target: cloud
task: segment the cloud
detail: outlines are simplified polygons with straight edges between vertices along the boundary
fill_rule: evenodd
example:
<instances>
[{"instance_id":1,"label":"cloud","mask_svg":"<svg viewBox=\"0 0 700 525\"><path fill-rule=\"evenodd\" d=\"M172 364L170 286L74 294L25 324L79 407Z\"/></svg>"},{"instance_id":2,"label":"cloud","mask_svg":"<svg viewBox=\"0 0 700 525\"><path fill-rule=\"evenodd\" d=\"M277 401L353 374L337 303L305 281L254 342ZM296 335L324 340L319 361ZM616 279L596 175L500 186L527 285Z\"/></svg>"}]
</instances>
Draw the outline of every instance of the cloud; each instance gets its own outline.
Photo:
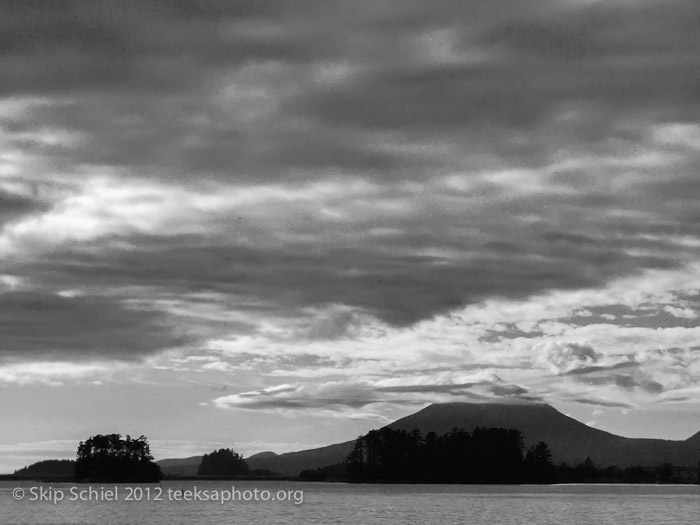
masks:
<instances>
[{"instance_id":1,"label":"cloud","mask_svg":"<svg viewBox=\"0 0 700 525\"><path fill-rule=\"evenodd\" d=\"M283 414L292 415L299 412L309 411L347 415L351 411L361 417L375 417L375 414L359 412L364 408L381 400L368 383L352 383L328 382L314 385L308 384L284 384L248 392L220 397L213 400L214 405L220 408L237 408L261 410L272 410Z\"/></svg>"},{"instance_id":2,"label":"cloud","mask_svg":"<svg viewBox=\"0 0 700 525\"><path fill-rule=\"evenodd\" d=\"M519 301L493 299L415 324L410 330L385 325L363 326L354 338L314 342L285 339L244 338L220 342L221 359L231 364L230 371L255 369L272 381L282 377L293 381L278 391L275 385L256 391L217 398L216 407L250 408L278 413L307 414L319 409L335 416L367 410L374 415L406 403L426 402L508 400L543 400L553 403L582 403L630 407L690 398L700 379L696 346L697 326L646 326L648 312L659 312L666 303L688 295L699 285L694 271L686 270L661 271L615 281L605 288L580 291L556 291ZM637 314L598 322L598 311L631 311ZM585 319L576 314L583 308L593 313ZM305 352L305 359L283 359Z\"/></svg>"},{"instance_id":3,"label":"cloud","mask_svg":"<svg viewBox=\"0 0 700 525\"><path fill-rule=\"evenodd\" d=\"M11 270L71 282L86 270L99 286L160 286L181 292L183 287L229 293L233 281L246 301L259 297L276 316L289 316L289 309L317 312L332 303L400 327L494 297L516 300L549 290L590 288L646 270L680 267L698 252L682 240L699 233L692 198L699 188L693 170L698 162L697 127L692 121L695 88L690 50L698 37L686 21L698 10L691 2L651 2L643 9L621 2L580 5L556 0L525 7L521 2L500 1L485 10L476 3L451 3L431 9L418 2L390 2L356 13L337 1L309 6L167 5L161 2L129 4L117 11L105 6L58 9L48 6L14 9L4 15L0 58L7 73L3 138L12 152L13 184L28 174L45 207L11 222L0 235L1 245L25 263ZM328 324L311 329L310 335L336 334Z\"/></svg>"},{"instance_id":4,"label":"cloud","mask_svg":"<svg viewBox=\"0 0 700 525\"><path fill-rule=\"evenodd\" d=\"M39 211L42 207L41 203L33 200L29 197L19 194L3 191L0 186L0 225L18 219L24 215Z\"/></svg>"},{"instance_id":5,"label":"cloud","mask_svg":"<svg viewBox=\"0 0 700 525\"><path fill-rule=\"evenodd\" d=\"M120 305L112 299L95 296L84 296L66 297L54 294L33 291L15 290L0 293L0 324L4 326L0 351L0 362L19 361L54 360L58 362L89 359L102 359L133 360L152 353L181 346L188 340L187 333L179 333L175 327L171 326L160 312L139 310Z\"/></svg>"},{"instance_id":6,"label":"cloud","mask_svg":"<svg viewBox=\"0 0 700 525\"><path fill-rule=\"evenodd\" d=\"M317 383L305 383L283 384L248 392L219 397L211 401L219 408L270 411L288 416L304 414L367 419L389 419L380 414L390 407L415 407L430 401L438 402L459 401L483 402L494 401L530 401L539 399L528 395L528 390L519 386L505 383L496 375L490 372L479 372L471 374L444 374L358 381L354 380Z\"/></svg>"},{"instance_id":7,"label":"cloud","mask_svg":"<svg viewBox=\"0 0 700 525\"><path fill-rule=\"evenodd\" d=\"M620 408L627 409L631 408L631 405L621 402L608 401L596 400L581 398L572 400L579 404L598 406L609 408Z\"/></svg>"},{"instance_id":8,"label":"cloud","mask_svg":"<svg viewBox=\"0 0 700 525\"><path fill-rule=\"evenodd\" d=\"M0 364L0 385L20 385L41 384L51 386L59 386L66 383L85 382L98 382L126 367L106 362L84 363L63 361L59 362L54 361L37 361L20 363Z\"/></svg>"},{"instance_id":9,"label":"cloud","mask_svg":"<svg viewBox=\"0 0 700 525\"><path fill-rule=\"evenodd\" d=\"M664 307L664 311L674 316L674 317L688 319L693 319L697 318L697 314L692 309L686 308L680 308L667 305Z\"/></svg>"},{"instance_id":10,"label":"cloud","mask_svg":"<svg viewBox=\"0 0 700 525\"><path fill-rule=\"evenodd\" d=\"M695 295L700 288L698 104L696 1L572 2L560 0L427 3L410 0L365 3L360 10L339 1L282 5L263 2L163 2L154 0L115 6L91 4L0 6L0 63L6 80L0 90L0 320L4 327L0 353L6 382L57 382L99 377L104 364L117 361L235 387L238 394L218 398L214 405L296 413L313 410L353 417L384 417L390 406L439 400L530 398L631 405L690 395L697 378Z\"/></svg>"},{"instance_id":11,"label":"cloud","mask_svg":"<svg viewBox=\"0 0 700 525\"><path fill-rule=\"evenodd\" d=\"M355 313L341 308L335 308L314 320L308 331L308 336L312 339L336 339L357 333L359 332L358 327L360 321Z\"/></svg>"},{"instance_id":12,"label":"cloud","mask_svg":"<svg viewBox=\"0 0 700 525\"><path fill-rule=\"evenodd\" d=\"M589 346L572 343L564 344L554 341L550 341L541 345L541 348L532 348L537 352L542 352L545 361L553 373L558 374L570 372L582 368L591 366L596 364L604 357L601 353Z\"/></svg>"}]
</instances>

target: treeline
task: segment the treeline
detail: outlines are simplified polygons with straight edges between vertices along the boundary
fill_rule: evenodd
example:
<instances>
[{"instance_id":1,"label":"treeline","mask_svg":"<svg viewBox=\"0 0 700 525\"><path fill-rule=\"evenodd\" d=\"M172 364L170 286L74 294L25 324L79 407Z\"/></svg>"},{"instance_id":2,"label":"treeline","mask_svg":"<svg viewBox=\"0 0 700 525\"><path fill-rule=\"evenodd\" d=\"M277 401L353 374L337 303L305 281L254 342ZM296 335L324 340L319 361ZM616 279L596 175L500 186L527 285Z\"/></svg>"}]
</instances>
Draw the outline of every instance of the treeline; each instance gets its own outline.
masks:
<instances>
[{"instance_id":1,"label":"treeline","mask_svg":"<svg viewBox=\"0 0 700 525\"><path fill-rule=\"evenodd\" d=\"M362 482L394 481L428 483L496 483L551 482L554 478L554 471L549 450L545 443L539 443L525 452L522 435L518 430L497 428L476 428L471 433L459 428L441 436L433 432L429 433L423 438L418 429L411 432L383 428L359 437L353 450L347 458L346 476L349 481Z\"/></svg>"},{"instance_id":2,"label":"treeline","mask_svg":"<svg viewBox=\"0 0 700 525\"><path fill-rule=\"evenodd\" d=\"M699 470L693 467L678 467L668 463L653 467L633 466L622 469L616 466L598 467L588 458L574 467L565 463L558 465L555 470L556 482L563 483L662 483L693 484L698 483Z\"/></svg>"},{"instance_id":3,"label":"treeline","mask_svg":"<svg viewBox=\"0 0 700 525\"><path fill-rule=\"evenodd\" d=\"M574 466L564 464L554 465L548 445L544 441L525 449L522 435L518 430L497 428L476 428L471 433L459 428L440 436L432 432L423 437L417 429L411 432L383 428L359 437L345 462L314 470L301 472L301 479L317 480L363 482L448 483L698 483L698 469L681 467L665 464L655 467L598 467L589 458Z\"/></svg>"}]
</instances>

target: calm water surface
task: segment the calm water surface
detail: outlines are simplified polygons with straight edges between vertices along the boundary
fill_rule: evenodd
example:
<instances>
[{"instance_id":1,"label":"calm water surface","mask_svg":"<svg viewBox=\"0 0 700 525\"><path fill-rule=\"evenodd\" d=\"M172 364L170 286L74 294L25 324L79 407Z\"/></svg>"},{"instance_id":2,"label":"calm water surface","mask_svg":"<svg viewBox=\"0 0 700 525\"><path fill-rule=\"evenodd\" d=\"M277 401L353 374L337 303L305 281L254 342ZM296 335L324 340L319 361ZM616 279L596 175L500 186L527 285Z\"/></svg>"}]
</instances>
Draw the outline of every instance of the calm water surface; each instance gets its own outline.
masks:
<instances>
[{"instance_id":1,"label":"calm water surface","mask_svg":"<svg viewBox=\"0 0 700 525\"><path fill-rule=\"evenodd\" d=\"M105 491L114 489L115 485L40 484L31 482L0 482L0 522L4 525L99 525L244 524L344 524L367 525L393 523L402 524L471 524L475 525L544 524L602 525L647 524L683 525L700 522L700 487L664 485L566 485L544 486L422 485L359 485L258 481L233 482L233 488L240 493L232 493L232 482L189 482L164 482L159 485L116 485L118 502L105 500L116 495ZM195 486L201 497L253 497L258 489L258 498L270 496L270 501L183 501L194 496ZM63 501L35 501L41 494L53 500L63 495ZM23 500L13 498L13 489L24 490ZM92 501L74 500L77 496L92 497ZM126 501L129 496L142 501ZM92 495L84 491L92 487Z\"/></svg>"}]
</instances>

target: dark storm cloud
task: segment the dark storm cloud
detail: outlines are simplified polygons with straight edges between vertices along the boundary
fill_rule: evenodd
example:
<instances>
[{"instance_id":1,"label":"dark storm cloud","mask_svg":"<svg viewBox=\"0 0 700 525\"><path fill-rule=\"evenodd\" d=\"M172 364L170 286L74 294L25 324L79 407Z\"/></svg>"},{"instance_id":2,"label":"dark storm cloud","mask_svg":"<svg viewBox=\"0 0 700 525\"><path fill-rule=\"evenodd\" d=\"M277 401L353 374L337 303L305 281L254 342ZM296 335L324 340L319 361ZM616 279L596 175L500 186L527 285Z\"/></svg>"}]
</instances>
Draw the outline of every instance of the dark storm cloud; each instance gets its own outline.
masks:
<instances>
[{"instance_id":1,"label":"dark storm cloud","mask_svg":"<svg viewBox=\"0 0 700 525\"><path fill-rule=\"evenodd\" d=\"M697 122L700 85L696 56L700 43L700 9L696 2L533 2L496 0L465 2L235 2L7 2L0 4L0 95L39 96L48 103L5 119L10 125L7 141L80 181L86 166L110 167L166 185L195 187L204 180L220 188L319 181L362 179L377 186L362 208L347 200L338 205L345 218L332 222L315 209L267 210L259 222L247 218L219 235L222 224L213 219L210 234L178 236L165 228L149 237L130 232L25 258L5 270L53 289L90 283L97 288L150 286L173 294L213 291L237 296L230 308L287 313L301 307L351 306L400 326L491 297L521 298L549 290L593 287L646 269L676 267L695 257L695 248L676 245L673 235L700 236L700 219L692 196L700 193L697 152L681 150L682 159L656 166L623 164L641 151L672 152L678 146L649 144L648 129L669 122ZM16 137L47 127L76 132L76 142L54 150ZM348 319L340 318L310 330L312 339L346 335ZM436 181L451 174L463 175L464 189L440 186ZM482 174L520 169L524 171L499 182ZM405 213L381 213L381 200ZM550 168L571 159L583 159L579 165ZM377 237L367 233L377 226L389 231ZM407 190L400 185L411 182L419 189ZM253 239L243 246L236 237Z\"/></svg>"},{"instance_id":2,"label":"dark storm cloud","mask_svg":"<svg viewBox=\"0 0 700 525\"><path fill-rule=\"evenodd\" d=\"M158 94L196 89L200 79L192 73L206 74L208 67L217 65L233 67L259 60L307 60L314 49L302 33L287 32L282 24L299 20L303 13L294 14L282 5L280 10L265 2L212 2L110 1L99 3L71 0L59 3L35 2L4 2L2 6L0 56L7 72L1 90L7 94L39 94L43 95L103 93ZM261 23L280 24L272 36L261 32ZM248 24L239 31L226 31L234 23Z\"/></svg>"},{"instance_id":3,"label":"dark storm cloud","mask_svg":"<svg viewBox=\"0 0 700 525\"><path fill-rule=\"evenodd\" d=\"M37 212L45 209L44 204L25 196L10 193L0 190L0 226L4 223L20 217L24 215Z\"/></svg>"},{"instance_id":4,"label":"dark storm cloud","mask_svg":"<svg viewBox=\"0 0 700 525\"><path fill-rule=\"evenodd\" d=\"M439 258L386 253L384 243L340 248L313 249L302 244L285 245L280 248L211 244L205 239L190 236L160 239L131 236L115 248L96 243L90 249L54 252L50 260L27 260L13 269L15 273L29 277L47 287L79 287L88 282L92 286L107 288L149 286L175 294L188 294L207 291L257 299L247 304L235 298L228 307L263 313L274 304L275 309L291 312L300 307L322 306L337 303L358 308L392 324L404 326L439 313L491 297L522 298L545 289L558 288L582 288L596 285L610 278L635 272L640 265L662 267L667 261L612 253L606 257L584 251L548 255L523 253L503 259L485 254L470 260L452 261ZM315 338L346 334L348 323L357 322L348 314L339 314L338 325L313 328L310 335Z\"/></svg>"},{"instance_id":5,"label":"dark storm cloud","mask_svg":"<svg viewBox=\"0 0 700 525\"><path fill-rule=\"evenodd\" d=\"M0 292L0 361L11 360L34 360L39 358L64 360L77 359L136 359L148 354L166 349L179 347L187 342L185 334L177 335L177 329L169 325L160 313L148 311L132 310L122 307L110 300L94 297L64 297L52 294L33 292Z\"/></svg>"},{"instance_id":6,"label":"dark storm cloud","mask_svg":"<svg viewBox=\"0 0 700 525\"><path fill-rule=\"evenodd\" d=\"M464 154L504 153L514 162L540 165L548 147L541 128L553 115L574 107L583 111L566 131L574 142L585 144L610 137L618 117L643 112L661 113L657 118L696 119L700 83L692 53L698 47L697 8L693 2L653 3L654 7L637 8L624 2L576 8L565 2L474 2L469 3L369 2L352 7L342 2L267 3L67 2L61 4L12 2L3 4L0 51L4 74L2 90L7 94L63 96L74 103L37 114L35 126L53 122L86 134L86 142L74 152L76 162L158 166L187 176L194 171L226 177L278 178L298 167L306 172L333 167L362 173L409 176L407 165L437 164L405 153L380 151L376 139L366 138L370 130L396 132L398 140L445 140L464 147ZM272 93L261 104L274 108L272 117L243 123L225 111L247 105L239 99L224 110L211 102L212 92L235 75L249 75L250 88ZM454 53L486 52L484 60L456 64L422 58L420 45L430 46L441 29L454 33ZM348 65L350 75L332 83L313 81L317 66ZM531 136L523 145L523 131Z\"/></svg>"},{"instance_id":7,"label":"dark storm cloud","mask_svg":"<svg viewBox=\"0 0 700 525\"><path fill-rule=\"evenodd\" d=\"M493 134L499 128L532 132L557 112L580 104L593 113L601 111L592 122L580 121L581 127L570 130L580 139L603 139L611 132L614 121L625 113L658 112L665 118L696 120L700 77L695 67L695 50L700 44L697 3L688 2L668 3L653 2L651 7L613 2L578 9L561 1L546 14L531 10L532 2L514 3L512 13L499 19L471 20L458 19L453 28L460 38L457 48L465 51L486 49L495 55L493 59L463 64L396 64L357 78L343 86L320 90L313 96L303 95L299 101L302 110L339 125L353 124L365 127L410 130L465 137L465 126L490 127Z\"/></svg>"}]
</instances>

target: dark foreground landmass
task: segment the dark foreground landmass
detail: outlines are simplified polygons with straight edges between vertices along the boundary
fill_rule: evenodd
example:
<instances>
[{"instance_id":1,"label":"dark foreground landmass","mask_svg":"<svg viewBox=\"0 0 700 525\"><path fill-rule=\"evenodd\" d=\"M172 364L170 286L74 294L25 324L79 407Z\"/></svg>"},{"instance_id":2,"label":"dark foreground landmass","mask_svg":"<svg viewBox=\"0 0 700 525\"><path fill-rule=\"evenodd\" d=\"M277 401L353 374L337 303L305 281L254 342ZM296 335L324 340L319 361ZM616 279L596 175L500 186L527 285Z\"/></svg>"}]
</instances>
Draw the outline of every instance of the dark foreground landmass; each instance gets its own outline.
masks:
<instances>
[{"instance_id":1,"label":"dark foreground landmass","mask_svg":"<svg viewBox=\"0 0 700 525\"><path fill-rule=\"evenodd\" d=\"M548 405L450 403L433 405L355 440L319 448L284 454L265 452L244 459L230 449L222 449L203 456L153 462L144 437L122 439L120 435L96 436L90 439L91 446L81 443L78 456L79 463L55 460L39 462L0 479L30 479L44 481L141 481L131 476L96 476L96 468L105 466L104 457L122 460L125 455L137 458L150 481L162 479L193 480L206 479L237 480L304 480L357 482L458 483L697 483L700 457L700 432L683 441L627 438L592 428L565 415Z\"/></svg>"},{"instance_id":2,"label":"dark foreground landmass","mask_svg":"<svg viewBox=\"0 0 700 525\"><path fill-rule=\"evenodd\" d=\"M634 466L623 468L616 466L598 467L589 457L575 465L564 463L555 465L547 443L539 442L525 450L521 433L517 429L477 428L470 432L457 428L441 436L431 432L424 438L418 430L409 432L384 428L359 437L352 451L344 462L318 469L302 471L299 478L311 481L337 481L367 483L517 484L590 483L638 483L695 484L699 482L700 466L680 467L665 463L654 467Z\"/></svg>"},{"instance_id":3,"label":"dark foreground landmass","mask_svg":"<svg viewBox=\"0 0 700 525\"><path fill-rule=\"evenodd\" d=\"M547 404L498 404L449 403L432 405L418 412L389 424L386 428L410 432L417 428L425 437L430 431L442 436L456 427L470 431L476 428L495 428L516 429L521 432L526 449L542 441L548 444L555 465L565 463L574 467L589 457L595 465L604 466L615 465L623 470L629 467L655 468L666 463L681 467L696 467L700 458L700 432L682 441L640 438L628 438L593 428L563 414ZM289 476L298 476L303 470L313 470L344 462L355 446L355 439L324 447L283 454L268 452L257 454L246 459L247 464L254 469L265 469ZM165 466L159 462L166 474L170 468L179 468L176 461Z\"/></svg>"}]
</instances>

